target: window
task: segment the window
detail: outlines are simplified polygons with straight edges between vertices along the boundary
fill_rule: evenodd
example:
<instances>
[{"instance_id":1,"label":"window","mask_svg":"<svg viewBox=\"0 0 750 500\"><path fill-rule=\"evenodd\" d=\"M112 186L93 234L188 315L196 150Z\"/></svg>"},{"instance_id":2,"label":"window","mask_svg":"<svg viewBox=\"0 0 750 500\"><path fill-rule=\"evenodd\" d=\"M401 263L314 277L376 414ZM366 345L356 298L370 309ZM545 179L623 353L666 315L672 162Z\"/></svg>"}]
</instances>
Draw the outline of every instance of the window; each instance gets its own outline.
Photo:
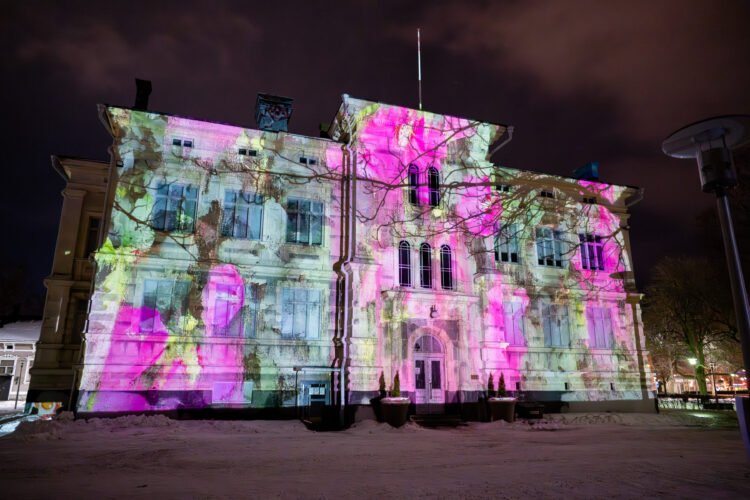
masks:
<instances>
[{"instance_id":1,"label":"window","mask_svg":"<svg viewBox=\"0 0 750 500\"><path fill-rule=\"evenodd\" d=\"M439 173L436 168L430 167L428 170L428 178L429 200L429 204L432 206L438 206L440 202L440 182Z\"/></svg>"},{"instance_id":2,"label":"window","mask_svg":"<svg viewBox=\"0 0 750 500\"><path fill-rule=\"evenodd\" d=\"M157 333L166 334L164 327L175 329L180 319L185 314L190 283L182 281L146 279L144 283L143 300L143 306L141 310L140 325L140 333ZM157 314L161 323L156 322Z\"/></svg>"},{"instance_id":3,"label":"window","mask_svg":"<svg viewBox=\"0 0 750 500\"><path fill-rule=\"evenodd\" d=\"M239 155L255 157L257 156L257 150L244 148L239 148L238 153Z\"/></svg>"},{"instance_id":4,"label":"window","mask_svg":"<svg viewBox=\"0 0 750 500\"><path fill-rule=\"evenodd\" d=\"M505 333L505 340L512 346L525 346L525 336L524 313L523 303L519 301L503 301L503 309Z\"/></svg>"},{"instance_id":5,"label":"window","mask_svg":"<svg viewBox=\"0 0 750 500\"><path fill-rule=\"evenodd\" d=\"M299 163L302 164L310 165L312 166L317 165L318 162L316 158L302 156L300 157L299 158Z\"/></svg>"},{"instance_id":6,"label":"window","mask_svg":"<svg viewBox=\"0 0 750 500\"><path fill-rule=\"evenodd\" d=\"M180 184L160 184L157 188L152 215L152 227L158 230L191 233L194 229L197 205L197 188L193 186Z\"/></svg>"},{"instance_id":7,"label":"window","mask_svg":"<svg viewBox=\"0 0 750 500\"><path fill-rule=\"evenodd\" d=\"M590 234L579 234L581 260L582 268L590 270L604 270L603 247L603 242L600 236Z\"/></svg>"},{"instance_id":8,"label":"window","mask_svg":"<svg viewBox=\"0 0 750 500\"><path fill-rule=\"evenodd\" d=\"M453 288L452 261L451 250L449 246L443 245L440 250L441 279L441 288L447 290L452 290Z\"/></svg>"},{"instance_id":9,"label":"window","mask_svg":"<svg viewBox=\"0 0 750 500\"><path fill-rule=\"evenodd\" d=\"M88 221L87 236L86 241L85 256L88 256L97 249L99 232L100 218L98 217L89 217Z\"/></svg>"},{"instance_id":10,"label":"window","mask_svg":"<svg viewBox=\"0 0 750 500\"><path fill-rule=\"evenodd\" d=\"M14 359L2 359L0 362L0 375L12 375L14 371Z\"/></svg>"},{"instance_id":11,"label":"window","mask_svg":"<svg viewBox=\"0 0 750 500\"><path fill-rule=\"evenodd\" d=\"M432 288L432 276L431 253L431 248L429 244L423 243L420 247L420 268L421 288Z\"/></svg>"},{"instance_id":12,"label":"window","mask_svg":"<svg viewBox=\"0 0 750 500\"><path fill-rule=\"evenodd\" d=\"M597 204L597 198L595 197L583 197L582 202L585 204Z\"/></svg>"},{"instance_id":13,"label":"window","mask_svg":"<svg viewBox=\"0 0 750 500\"><path fill-rule=\"evenodd\" d=\"M212 331L214 336L231 337L242 337L244 332L245 337L256 338L256 324L258 304L258 290L257 285L248 285L244 288L244 302L240 293L243 289L241 285L219 283L215 284L213 316L212 320L213 326Z\"/></svg>"},{"instance_id":14,"label":"window","mask_svg":"<svg viewBox=\"0 0 750 500\"><path fill-rule=\"evenodd\" d=\"M209 312L211 320L211 335L221 337L242 337L242 320L243 298L242 294L243 290L241 285L230 283L215 283L210 286L210 290L213 294L213 308Z\"/></svg>"},{"instance_id":15,"label":"window","mask_svg":"<svg viewBox=\"0 0 750 500\"><path fill-rule=\"evenodd\" d=\"M611 311L609 308L590 306L586 310L588 324L589 338L589 343L590 347L607 349L611 347L613 334L612 329L612 324Z\"/></svg>"},{"instance_id":16,"label":"window","mask_svg":"<svg viewBox=\"0 0 750 500\"><path fill-rule=\"evenodd\" d=\"M5 347L6 350L12 350L14 349L14 345L12 344L6 344Z\"/></svg>"},{"instance_id":17,"label":"window","mask_svg":"<svg viewBox=\"0 0 750 500\"><path fill-rule=\"evenodd\" d=\"M554 192L549 190L543 190L539 192L539 196L545 198L554 199L555 197Z\"/></svg>"},{"instance_id":18,"label":"window","mask_svg":"<svg viewBox=\"0 0 750 500\"><path fill-rule=\"evenodd\" d=\"M518 229L516 224L511 224L509 225L501 225L495 236L495 260L500 262L513 263L519 263Z\"/></svg>"},{"instance_id":19,"label":"window","mask_svg":"<svg viewBox=\"0 0 750 500\"><path fill-rule=\"evenodd\" d=\"M323 219L323 204L319 202L301 199L293 199L289 198L287 208L287 231L286 242L312 245L322 245Z\"/></svg>"},{"instance_id":20,"label":"window","mask_svg":"<svg viewBox=\"0 0 750 500\"><path fill-rule=\"evenodd\" d=\"M283 288L282 293L282 326L281 330L282 338L293 339L319 339L321 312L321 291L313 289Z\"/></svg>"},{"instance_id":21,"label":"window","mask_svg":"<svg viewBox=\"0 0 750 500\"><path fill-rule=\"evenodd\" d=\"M193 140L189 139L173 138L172 143L173 146L178 146L186 148L192 148L193 146Z\"/></svg>"},{"instance_id":22,"label":"window","mask_svg":"<svg viewBox=\"0 0 750 500\"><path fill-rule=\"evenodd\" d=\"M409 168L408 180L409 184L409 202L414 205L419 205L418 195L419 181L419 172L418 167L414 165L410 165Z\"/></svg>"},{"instance_id":23,"label":"window","mask_svg":"<svg viewBox=\"0 0 750 500\"><path fill-rule=\"evenodd\" d=\"M538 265L562 268L563 264L562 254L563 254L562 232L545 227L537 227L536 230L537 245Z\"/></svg>"},{"instance_id":24,"label":"window","mask_svg":"<svg viewBox=\"0 0 750 500\"><path fill-rule=\"evenodd\" d=\"M306 157L300 157L299 159L299 163L303 164L307 164L308 162Z\"/></svg>"},{"instance_id":25,"label":"window","mask_svg":"<svg viewBox=\"0 0 750 500\"><path fill-rule=\"evenodd\" d=\"M408 242L402 240L399 244L398 260L399 280L399 285L402 286L408 287L412 286L411 277L410 246Z\"/></svg>"},{"instance_id":26,"label":"window","mask_svg":"<svg viewBox=\"0 0 750 500\"><path fill-rule=\"evenodd\" d=\"M259 240L261 236L261 232L263 213L263 196L252 193L235 191L226 191L223 210L222 236L228 237L243 238L253 240Z\"/></svg>"},{"instance_id":27,"label":"window","mask_svg":"<svg viewBox=\"0 0 750 500\"><path fill-rule=\"evenodd\" d=\"M496 190L500 192L509 193L510 191L510 186L505 184L497 184L496 186Z\"/></svg>"},{"instance_id":28,"label":"window","mask_svg":"<svg viewBox=\"0 0 750 500\"><path fill-rule=\"evenodd\" d=\"M568 316L568 310L566 305L542 304L542 314L544 337L544 345L547 347L570 347L570 332Z\"/></svg>"}]
</instances>

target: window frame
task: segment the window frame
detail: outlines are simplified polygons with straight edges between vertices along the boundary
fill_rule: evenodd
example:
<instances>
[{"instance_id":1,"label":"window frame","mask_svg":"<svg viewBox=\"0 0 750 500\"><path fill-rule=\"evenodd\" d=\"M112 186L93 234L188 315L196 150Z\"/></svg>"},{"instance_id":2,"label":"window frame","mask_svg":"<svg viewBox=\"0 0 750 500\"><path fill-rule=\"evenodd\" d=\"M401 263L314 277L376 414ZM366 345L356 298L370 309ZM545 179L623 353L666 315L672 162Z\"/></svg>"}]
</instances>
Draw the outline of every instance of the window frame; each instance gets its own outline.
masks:
<instances>
[{"instance_id":1,"label":"window frame","mask_svg":"<svg viewBox=\"0 0 750 500\"><path fill-rule=\"evenodd\" d=\"M139 319L139 333L150 335L156 334L154 333L156 314L144 321L143 313L146 308L159 313L162 324L169 330L169 323L173 317L177 317L175 323L180 328L179 322L185 315L187 311L189 298L190 282L186 280L151 278L145 278L143 281L143 287L141 295L141 316ZM169 301L166 318L162 313L163 305L159 303L160 297L163 298L166 294L160 294L159 284L166 286L169 285ZM147 298L149 283L156 283L156 287L154 290L154 296L153 303L147 302ZM167 330L166 334L173 333ZM185 294L181 296L178 294Z\"/></svg>"},{"instance_id":2,"label":"window frame","mask_svg":"<svg viewBox=\"0 0 750 500\"><path fill-rule=\"evenodd\" d=\"M411 205L418 206L420 205L419 199L420 175L419 167L411 163L408 168L408 178L409 202Z\"/></svg>"},{"instance_id":3,"label":"window frame","mask_svg":"<svg viewBox=\"0 0 750 500\"><path fill-rule=\"evenodd\" d=\"M281 326L280 330L281 338L285 340L320 340L322 331L323 294L321 289L313 288L305 288L291 287L283 286L281 292ZM297 330L298 323L297 318L297 314L302 311L304 306L304 334ZM310 294L317 296L317 302L310 300ZM316 328L315 335L309 330L312 325ZM304 300L298 300L303 293L305 297ZM291 317L289 311L291 307Z\"/></svg>"},{"instance_id":4,"label":"window frame","mask_svg":"<svg viewBox=\"0 0 750 500\"><path fill-rule=\"evenodd\" d=\"M525 309L523 301L517 300L506 300L502 302L503 312L503 320L505 335L505 339L509 346L516 347L526 347ZM508 334L510 330L511 335Z\"/></svg>"},{"instance_id":5,"label":"window frame","mask_svg":"<svg viewBox=\"0 0 750 500\"><path fill-rule=\"evenodd\" d=\"M456 290L456 285L453 270L453 258L452 251L449 245L445 244L440 246L440 259L441 281L441 289L446 290ZM447 256L448 261L446 264L446 257Z\"/></svg>"},{"instance_id":6,"label":"window frame","mask_svg":"<svg viewBox=\"0 0 750 500\"><path fill-rule=\"evenodd\" d=\"M611 308L594 305L586 306L586 314L588 325L589 347L593 349L612 349L614 342L614 326ZM604 341L600 344L599 340Z\"/></svg>"},{"instance_id":7,"label":"window frame","mask_svg":"<svg viewBox=\"0 0 750 500\"><path fill-rule=\"evenodd\" d=\"M160 182L156 188L150 221L151 227L155 230L185 234L194 233L198 206L198 188L190 184ZM163 215L158 211L161 207Z\"/></svg>"},{"instance_id":8,"label":"window frame","mask_svg":"<svg viewBox=\"0 0 750 500\"><path fill-rule=\"evenodd\" d=\"M226 237L256 241L262 240L263 230L264 202L264 196L255 193L237 190L225 190L224 202L222 206L222 213L221 236ZM245 223L243 229L240 215L243 209L245 212ZM254 222L257 222L257 237L252 237L253 232ZM228 201L230 196L233 197L232 201Z\"/></svg>"},{"instance_id":9,"label":"window frame","mask_svg":"<svg viewBox=\"0 0 750 500\"><path fill-rule=\"evenodd\" d=\"M567 304L558 304L545 302L541 304L542 327L544 335L544 346L556 348L569 348L572 344L569 308ZM557 328L557 339L560 342L554 342L553 333L553 324Z\"/></svg>"},{"instance_id":10,"label":"window frame","mask_svg":"<svg viewBox=\"0 0 750 500\"><path fill-rule=\"evenodd\" d=\"M397 253L398 275L398 283L400 287L412 287L413 285L411 269L411 246L407 240L401 240L398 245Z\"/></svg>"},{"instance_id":11,"label":"window frame","mask_svg":"<svg viewBox=\"0 0 750 500\"><path fill-rule=\"evenodd\" d=\"M286 243L296 244L310 246L324 246L325 236L325 205L320 201L302 198L288 197L286 207ZM319 241L312 241L316 233L314 233L316 223L319 228ZM294 236L290 232L292 219L294 219ZM302 208L302 204L307 204L307 208ZM302 238L303 233L306 233L304 241ZM293 209L292 204L296 204Z\"/></svg>"},{"instance_id":12,"label":"window frame","mask_svg":"<svg viewBox=\"0 0 750 500\"><path fill-rule=\"evenodd\" d=\"M429 206L436 207L440 205L441 198L440 193L440 174L436 167L429 167L427 170L427 181L429 198L428 200Z\"/></svg>"},{"instance_id":13,"label":"window frame","mask_svg":"<svg viewBox=\"0 0 750 500\"><path fill-rule=\"evenodd\" d=\"M536 226L536 232L537 264L541 266L562 269L565 264L563 231L545 226Z\"/></svg>"},{"instance_id":14,"label":"window frame","mask_svg":"<svg viewBox=\"0 0 750 500\"><path fill-rule=\"evenodd\" d=\"M502 224L497 227L494 237L494 247L495 261L510 264L521 264L520 253L521 255L518 234L518 225L514 223L510 224ZM515 260L512 259L515 254Z\"/></svg>"},{"instance_id":15,"label":"window frame","mask_svg":"<svg viewBox=\"0 0 750 500\"><path fill-rule=\"evenodd\" d=\"M605 271L604 252L604 242L602 237L593 233L579 233L579 244L581 264L582 269L593 271Z\"/></svg>"},{"instance_id":16,"label":"window frame","mask_svg":"<svg viewBox=\"0 0 750 500\"><path fill-rule=\"evenodd\" d=\"M423 289L433 289L432 263L432 248L427 242L423 242L419 248L420 285Z\"/></svg>"}]
</instances>

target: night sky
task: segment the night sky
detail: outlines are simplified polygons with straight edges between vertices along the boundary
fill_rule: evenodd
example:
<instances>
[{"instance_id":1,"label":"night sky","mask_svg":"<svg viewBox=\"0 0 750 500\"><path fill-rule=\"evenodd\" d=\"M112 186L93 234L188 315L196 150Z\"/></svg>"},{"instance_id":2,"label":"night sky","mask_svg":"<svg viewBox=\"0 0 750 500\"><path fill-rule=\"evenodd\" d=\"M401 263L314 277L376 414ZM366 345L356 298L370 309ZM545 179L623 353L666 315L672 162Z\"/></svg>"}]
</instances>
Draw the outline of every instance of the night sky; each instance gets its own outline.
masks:
<instances>
[{"instance_id":1,"label":"night sky","mask_svg":"<svg viewBox=\"0 0 750 500\"><path fill-rule=\"evenodd\" d=\"M109 137L97 118L96 103L133 105L136 77L153 80L149 109L198 118L254 127L254 104L258 91L295 98L290 132L317 136L319 122L330 122L339 105L341 93L416 108L416 27L422 28L423 101L426 110L515 126L514 140L492 158L495 164L565 175L589 161L599 161L602 181L645 187L645 199L632 209L632 238L638 287L645 286L650 268L662 255L702 253L694 217L712 204L713 198L700 192L695 163L666 158L660 151L661 140L677 128L708 116L750 112L750 1L709 1L404 2L382 1L353 2L218 2L193 6L191 2L121 2L114 8L76 2L17 2L3 6L2 36L2 156L0 261L4 275L23 266L29 295L43 296L42 280L50 272L64 184L50 166L50 154L108 160Z\"/></svg>"}]
</instances>

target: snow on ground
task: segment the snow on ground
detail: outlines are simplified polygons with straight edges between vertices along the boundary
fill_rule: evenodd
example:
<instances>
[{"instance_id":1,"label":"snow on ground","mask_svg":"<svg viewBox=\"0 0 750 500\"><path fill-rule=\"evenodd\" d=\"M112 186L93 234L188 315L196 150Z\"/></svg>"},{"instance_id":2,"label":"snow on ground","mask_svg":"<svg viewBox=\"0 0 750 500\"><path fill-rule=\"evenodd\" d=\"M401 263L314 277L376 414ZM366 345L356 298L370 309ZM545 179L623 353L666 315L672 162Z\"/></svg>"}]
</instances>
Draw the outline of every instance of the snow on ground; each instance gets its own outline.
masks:
<instances>
[{"instance_id":1,"label":"snow on ground","mask_svg":"<svg viewBox=\"0 0 750 500\"><path fill-rule=\"evenodd\" d=\"M530 425L525 422L474 423L454 429L425 429L410 423L399 429L367 420L343 432L315 433L296 421L175 421L163 416L129 416L112 419L73 420L69 413L50 421L22 422L14 433L0 439L0 497L7 498L238 498L426 498L642 498L750 498L750 466L742 445L735 415L729 412L669 412L658 414L558 414Z\"/></svg>"}]
</instances>

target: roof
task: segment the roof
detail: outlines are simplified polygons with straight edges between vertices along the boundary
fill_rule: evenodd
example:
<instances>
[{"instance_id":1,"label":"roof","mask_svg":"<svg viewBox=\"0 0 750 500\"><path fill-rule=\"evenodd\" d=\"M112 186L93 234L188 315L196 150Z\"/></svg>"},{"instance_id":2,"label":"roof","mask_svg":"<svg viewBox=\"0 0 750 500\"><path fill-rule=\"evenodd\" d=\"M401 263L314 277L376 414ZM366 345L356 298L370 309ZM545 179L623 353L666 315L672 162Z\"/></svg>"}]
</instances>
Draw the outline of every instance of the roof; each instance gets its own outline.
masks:
<instances>
[{"instance_id":1,"label":"roof","mask_svg":"<svg viewBox=\"0 0 750 500\"><path fill-rule=\"evenodd\" d=\"M24 321L22 322L18 322L6 324L0 328L0 341L5 342L11 341L30 342L36 342L40 337L41 326L42 322L40 321Z\"/></svg>"}]
</instances>

